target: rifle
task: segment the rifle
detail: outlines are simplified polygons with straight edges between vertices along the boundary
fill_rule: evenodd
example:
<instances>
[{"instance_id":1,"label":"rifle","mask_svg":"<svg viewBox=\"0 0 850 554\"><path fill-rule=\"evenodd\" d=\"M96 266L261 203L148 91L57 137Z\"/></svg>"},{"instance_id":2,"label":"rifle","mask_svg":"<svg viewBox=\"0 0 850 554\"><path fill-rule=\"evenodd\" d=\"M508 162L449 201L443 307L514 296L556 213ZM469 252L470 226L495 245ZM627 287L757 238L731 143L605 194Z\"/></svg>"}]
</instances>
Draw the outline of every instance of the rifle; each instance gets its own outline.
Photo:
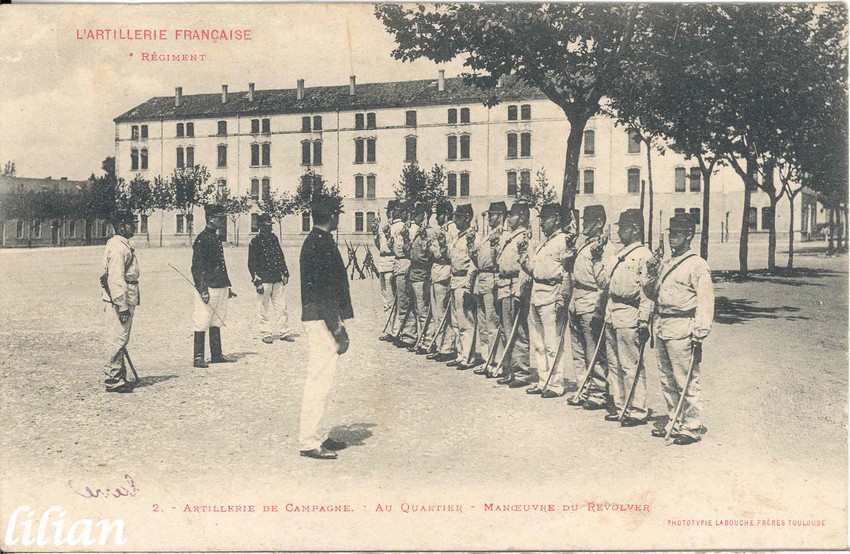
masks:
<instances>
[{"instance_id":1,"label":"rifle","mask_svg":"<svg viewBox=\"0 0 850 554\"><path fill-rule=\"evenodd\" d=\"M605 337L605 331L608 323L603 319L603 325L600 332L600 335L586 373L582 382L579 388L570 400L573 404L578 404L584 394L586 387L588 387L590 382L590 378L597 361L600 350Z\"/></svg>"},{"instance_id":2,"label":"rifle","mask_svg":"<svg viewBox=\"0 0 850 554\"><path fill-rule=\"evenodd\" d=\"M551 368L547 368L548 374L546 382L541 388L545 390L554 371L561 359L563 353L565 341L567 325L569 320L569 312L565 304L561 309L563 313L561 328L558 330L559 334L559 342L555 357ZM548 367L548 356L546 356L545 361Z\"/></svg>"},{"instance_id":3,"label":"rifle","mask_svg":"<svg viewBox=\"0 0 850 554\"><path fill-rule=\"evenodd\" d=\"M646 346L648 341L642 341L640 348L638 364L623 410L618 420L621 424L624 420L634 398L638 381L640 377L642 370L644 370L644 355Z\"/></svg>"},{"instance_id":4,"label":"rifle","mask_svg":"<svg viewBox=\"0 0 850 554\"><path fill-rule=\"evenodd\" d=\"M126 347L122 347L124 357L125 357L128 364L134 376L134 380L133 383L134 385L140 382L140 379L137 373L133 363L130 358Z\"/></svg>"},{"instance_id":5,"label":"rifle","mask_svg":"<svg viewBox=\"0 0 850 554\"><path fill-rule=\"evenodd\" d=\"M489 375L489 368L495 358L496 353L499 345L504 338L504 334L500 326L497 330L497 334L492 344L485 363L485 374Z\"/></svg>"},{"instance_id":6,"label":"rifle","mask_svg":"<svg viewBox=\"0 0 850 554\"><path fill-rule=\"evenodd\" d=\"M691 361L687 376L685 385L681 394L669 428L665 436L666 445L672 444L670 438L674 429L676 424L682 415L684 404L693 376L696 366L698 366L702 357L702 343L693 344L691 356Z\"/></svg>"},{"instance_id":7,"label":"rifle","mask_svg":"<svg viewBox=\"0 0 850 554\"><path fill-rule=\"evenodd\" d=\"M397 296L394 295L393 303L389 311L388 317L383 329L383 334L387 335L389 330L391 329L391 322L395 323L394 322L395 316L396 316Z\"/></svg>"},{"instance_id":8,"label":"rifle","mask_svg":"<svg viewBox=\"0 0 850 554\"><path fill-rule=\"evenodd\" d=\"M451 310L453 306L454 300L453 296L449 295L443 314L443 316L433 337L430 343L426 349L430 353L436 344L438 337L444 334L446 328L449 320Z\"/></svg>"},{"instance_id":9,"label":"rifle","mask_svg":"<svg viewBox=\"0 0 850 554\"><path fill-rule=\"evenodd\" d=\"M512 326L511 332L506 342L501 358L494 371L490 375L493 377L500 377L504 372L504 363L512 353L512 351L515 345L520 319L522 313L521 302L518 298L517 301L520 306L517 306L517 311Z\"/></svg>"},{"instance_id":10,"label":"rifle","mask_svg":"<svg viewBox=\"0 0 850 554\"><path fill-rule=\"evenodd\" d=\"M427 329L432 319L432 309L433 307L431 303L429 303L426 319L422 328L413 346L414 351L419 348L420 344L424 337Z\"/></svg>"}]
</instances>

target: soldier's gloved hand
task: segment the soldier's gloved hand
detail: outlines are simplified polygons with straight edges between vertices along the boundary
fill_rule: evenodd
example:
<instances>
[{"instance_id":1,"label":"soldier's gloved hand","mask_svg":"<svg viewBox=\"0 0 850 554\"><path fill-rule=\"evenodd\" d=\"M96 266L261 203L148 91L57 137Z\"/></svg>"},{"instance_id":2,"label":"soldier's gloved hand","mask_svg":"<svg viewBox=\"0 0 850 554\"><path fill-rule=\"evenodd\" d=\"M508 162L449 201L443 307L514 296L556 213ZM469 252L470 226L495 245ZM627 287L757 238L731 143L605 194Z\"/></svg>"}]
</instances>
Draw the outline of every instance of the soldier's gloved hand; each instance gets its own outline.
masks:
<instances>
[{"instance_id":1,"label":"soldier's gloved hand","mask_svg":"<svg viewBox=\"0 0 850 554\"><path fill-rule=\"evenodd\" d=\"M344 324L340 322L337 327L332 333L337 346L337 353L340 355L344 354L348 349L350 344L350 341L345 328Z\"/></svg>"},{"instance_id":2,"label":"soldier's gloved hand","mask_svg":"<svg viewBox=\"0 0 850 554\"><path fill-rule=\"evenodd\" d=\"M208 305L210 298L210 296L208 291L203 291L205 292L200 293L201 298L204 303Z\"/></svg>"},{"instance_id":3,"label":"soldier's gloved hand","mask_svg":"<svg viewBox=\"0 0 850 554\"><path fill-rule=\"evenodd\" d=\"M497 234L492 234L489 240L490 244L492 247L496 247L499 245L500 239L499 235Z\"/></svg>"},{"instance_id":4,"label":"soldier's gloved hand","mask_svg":"<svg viewBox=\"0 0 850 554\"><path fill-rule=\"evenodd\" d=\"M650 336L650 332L648 322L644 321L639 321L637 330L638 334L639 343L644 343L649 340Z\"/></svg>"},{"instance_id":5,"label":"soldier's gloved hand","mask_svg":"<svg viewBox=\"0 0 850 554\"><path fill-rule=\"evenodd\" d=\"M441 233L437 235L437 241L440 246L445 246L447 243L446 235L443 233Z\"/></svg>"},{"instance_id":6,"label":"soldier's gloved hand","mask_svg":"<svg viewBox=\"0 0 850 554\"><path fill-rule=\"evenodd\" d=\"M238 295L236 293L229 289L228 296L228 298L236 298Z\"/></svg>"},{"instance_id":7,"label":"soldier's gloved hand","mask_svg":"<svg viewBox=\"0 0 850 554\"><path fill-rule=\"evenodd\" d=\"M660 267L660 259L654 256L647 260L646 264L647 266L647 270L650 275L657 275Z\"/></svg>"},{"instance_id":8,"label":"soldier's gloved hand","mask_svg":"<svg viewBox=\"0 0 850 554\"><path fill-rule=\"evenodd\" d=\"M697 346L701 346L704 339L704 337L699 336L695 335L691 335L691 344L696 347Z\"/></svg>"},{"instance_id":9,"label":"soldier's gloved hand","mask_svg":"<svg viewBox=\"0 0 850 554\"><path fill-rule=\"evenodd\" d=\"M131 316L131 312L128 310L123 310L118 313L119 320L121 324L125 323L129 320Z\"/></svg>"},{"instance_id":10,"label":"soldier's gloved hand","mask_svg":"<svg viewBox=\"0 0 850 554\"><path fill-rule=\"evenodd\" d=\"M264 292L264 287L262 283L263 282L257 282L255 285L256 292L259 294L263 294Z\"/></svg>"},{"instance_id":11,"label":"soldier's gloved hand","mask_svg":"<svg viewBox=\"0 0 850 554\"><path fill-rule=\"evenodd\" d=\"M591 247L591 256L594 261L601 260L605 246L604 242L600 240L596 244Z\"/></svg>"}]
</instances>

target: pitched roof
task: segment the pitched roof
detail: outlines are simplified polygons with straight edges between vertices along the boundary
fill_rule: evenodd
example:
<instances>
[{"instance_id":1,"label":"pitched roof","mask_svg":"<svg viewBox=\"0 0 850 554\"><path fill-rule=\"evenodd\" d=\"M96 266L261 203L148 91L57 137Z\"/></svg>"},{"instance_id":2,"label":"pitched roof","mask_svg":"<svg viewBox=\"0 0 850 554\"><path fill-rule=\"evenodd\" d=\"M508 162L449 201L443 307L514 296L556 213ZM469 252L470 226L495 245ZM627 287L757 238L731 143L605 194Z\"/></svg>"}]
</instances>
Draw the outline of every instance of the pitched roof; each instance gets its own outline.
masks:
<instances>
[{"instance_id":1,"label":"pitched roof","mask_svg":"<svg viewBox=\"0 0 850 554\"><path fill-rule=\"evenodd\" d=\"M503 102L547 98L538 89L514 77L507 77L500 88L490 91L485 91L464 82L463 78L446 78L444 92L437 91L437 80L422 80L397 82L357 84L355 96L349 95L349 86L329 86L305 88L303 100L296 100L296 89L254 90L254 101L248 101L248 91L229 92L227 104L221 102L221 93L188 95L183 95L180 108L175 106L174 96L152 98L115 118L114 123L136 121L223 117L231 117L239 115L263 115L322 112L339 110L344 111L454 104L481 103L493 93Z\"/></svg>"},{"instance_id":2,"label":"pitched roof","mask_svg":"<svg viewBox=\"0 0 850 554\"><path fill-rule=\"evenodd\" d=\"M43 188L57 188L61 190L72 190L85 185L87 181L74 181L66 179L38 178L14 177L0 176L0 194L5 193L12 192L19 189L30 190L39 190Z\"/></svg>"}]
</instances>

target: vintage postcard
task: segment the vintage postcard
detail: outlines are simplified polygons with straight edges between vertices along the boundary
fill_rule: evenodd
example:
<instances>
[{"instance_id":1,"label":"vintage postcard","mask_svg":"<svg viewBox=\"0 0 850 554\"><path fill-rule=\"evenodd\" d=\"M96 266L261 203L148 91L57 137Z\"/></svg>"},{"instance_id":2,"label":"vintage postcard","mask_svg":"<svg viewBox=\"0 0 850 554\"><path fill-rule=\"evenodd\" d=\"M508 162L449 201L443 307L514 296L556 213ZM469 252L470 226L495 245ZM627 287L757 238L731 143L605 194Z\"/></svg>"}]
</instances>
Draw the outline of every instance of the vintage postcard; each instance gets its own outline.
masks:
<instances>
[{"instance_id":1,"label":"vintage postcard","mask_svg":"<svg viewBox=\"0 0 850 554\"><path fill-rule=\"evenodd\" d=\"M286 4L3 5L0 9L0 515L1 551L656 550L845 550L848 546L847 6L843 4Z\"/></svg>"}]
</instances>

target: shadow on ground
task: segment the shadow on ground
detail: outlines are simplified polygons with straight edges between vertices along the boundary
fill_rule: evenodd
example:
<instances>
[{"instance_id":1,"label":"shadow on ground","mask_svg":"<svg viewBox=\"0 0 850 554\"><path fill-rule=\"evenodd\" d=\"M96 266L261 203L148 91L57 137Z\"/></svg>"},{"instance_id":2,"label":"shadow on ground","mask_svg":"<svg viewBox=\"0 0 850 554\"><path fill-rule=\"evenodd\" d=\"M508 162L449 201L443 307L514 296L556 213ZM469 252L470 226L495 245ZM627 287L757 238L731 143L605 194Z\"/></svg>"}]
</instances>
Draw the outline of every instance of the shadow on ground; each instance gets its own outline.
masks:
<instances>
[{"instance_id":1,"label":"shadow on ground","mask_svg":"<svg viewBox=\"0 0 850 554\"><path fill-rule=\"evenodd\" d=\"M147 376L141 377L138 383L134 385L135 388L139 388L148 387L178 377L177 375L165 375L161 376Z\"/></svg>"},{"instance_id":2,"label":"shadow on ground","mask_svg":"<svg viewBox=\"0 0 850 554\"><path fill-rule=\"evenodd\" d=\"M770 319L801 320L809 320L808 316L792 315L800 311L799 307L790 306L760 307L754 301L743 299L733 299L723 296L717 296L715 302L715 322L719 324L740 324L749 320L761 318Z\"/></svg>"},{"instance_id":3,"label":"shadow on ground","mask_svg":"<svg viewBox=\"0 0 850 554\"><path fill-rule=\"evenodd\" d=\"M712 271L712 281L717 282L739 282L768 283L795 286L815 286L819 287L828 286L827 284L814 282L811 280L842 275L838 272L824 269L798 268L791 269L779 268L773 271L765 270L750 270L745 278L738 270L726 271Z\"/></svg>"},{"instance_id":4,"label":"shadow on ground","mask_svg":"<svg viewBox=\"0 0 850 554\"><path fill-rule=\"evenodd\" d=\"M344 442L349 446L363 446L365 440L371 437L373 433L370 429L376 427L378 424L370 423L354 423L356 424L337 426L332 428L329 434L331 439Z\"/></svg>"}]
</instances>

